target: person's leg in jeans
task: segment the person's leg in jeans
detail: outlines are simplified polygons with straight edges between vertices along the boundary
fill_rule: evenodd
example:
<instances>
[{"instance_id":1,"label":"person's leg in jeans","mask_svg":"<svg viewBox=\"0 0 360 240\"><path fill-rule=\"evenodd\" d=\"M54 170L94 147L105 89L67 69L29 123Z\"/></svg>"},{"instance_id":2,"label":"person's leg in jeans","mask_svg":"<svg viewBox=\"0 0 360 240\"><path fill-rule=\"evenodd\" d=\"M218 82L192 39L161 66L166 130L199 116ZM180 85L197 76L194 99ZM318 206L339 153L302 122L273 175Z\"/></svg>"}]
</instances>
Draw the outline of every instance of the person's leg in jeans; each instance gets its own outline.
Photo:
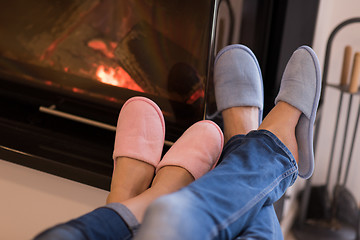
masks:
<instances>
[{"instance_id":1,"label":"person's leg in jeans","mask_svg":"<svg viewBox=\"0 0 360 240\"><path fill-rule=\"evenodd\" d=\"M257 66L259 73L257 77L257 81L252 78L256 78L256 74L250 73L252 77L248 76L250 82L258 82L257 88L261 92L247 92L244 97L245 99L235 99L227 93L226 89L218 89L221 88L226 88L222 83L216 82L217 91L218 109L222 111L222 117L220 119L221 124L219 125L225 127L224 131L226 140L234 135L234 133L247 133L251 130L257 129L262 122L263 90L261 73L259 65ZM268 206L264 206L247 229L240 233L238 239L281 239L282 235L281 228L272 204ZM249 98L247 94L256 95L260 96L258 100L259 101ZM232 89L242 88L243 82L242 80L238 86ZM233 124L233 119L236 119L238 124ZM237 78L244 77L238 75ZM231 97L233 99L225 99ZM237 107L242 105L242 108ZM237 47L236 45L231 47ZM260 228L262 231L258 231ZM236 79L232 81L237 81Z\"/></svg>"},{"instance_id":2,"label":"person's leg in jeans","mask_svg":"<svg viewBox=\"0 0 360 240\"><path fill-rule=\"evenodd\" d=\"M312 149L306 149L306 142L312 143L310 139L320 92L320 78L318 62L311 49L303 47L294 53L283 76L281 89L274 108L266 117L257 131L251 131L253 127L241 129L241 126L255 126L251 124L242 124L250 119L243 115L238 116L234 115L227 121L225 111L223 111L224 125L229 122L231 126L237 126L225 132L225 139L229 139L224 149L221 162L215 169L193 183L177 192L158 199L149 207L145 216L142 227L136 239L203 239L233 239L250 227L264 206L271 205L281 197L287 188L293 184L298 174L297 162L300 155L300 173L307 178L312 171L311 159ZM244 107L233 107L234 111L243 111ZM277 219L270 217L273 221L267 224L272 225ZM241 71L247 71L240 64ZM301 151L298 155L298 145L299 146ZM239 88L239 94L244 93Z\"/></svg>"},{"instance_id":3,"label":"person's leg in jeans","mask_svg":"<svg viewBox=\"0 0 360 240\"><path fill-rule=\"evenodd\" d=\"M150 205L145 215L141 229L135 239L203 239L232 239L239 235L255 218L263 206L271 204L280 198L286 189L295 181L297 170L295 159L282 143L270 132L262 130L255 132L251 132L245 136L239 135L231 138L225 147L221 163L213 170L195 182L175 193L160 198Z\"/></svg>"},{"instance_id":4,"label":"person's leg in jeans","mask_svg":"<svg viewBox=\"0 0 360 240\"><path fill-rule=\"evenodd\" d=\"M277 221L277 217L273 205L268 205L263 207L255 218L244 231L241 232L234 240L266 240L271 239L282 240L283 236L279 221Z\"/></svg>"},{"instance_id":5,"label":"person's leg in jeans","mask_svg":"<svg viewBox=\"0 0 360 240\"><path fill-rule=\"evenodd\" d=\"M120 114L114 148L114 169L110 192L107 199L107 205L78 218L51 228L36 236L36 240L62 239L131 239L139 226L145 210L150 203L158 197L175 191L203 175L213 167L219 158L223 145L223 136L219 127L211 121L200 121L189 128L176 142L164 156L160 165L159 163L163 146L165 130L163 126L164 122L161 113L156 104L147 99L141 98L134 98L125 103ZM157 174L154 179L155 169ZM188 146L191 140L192 145Z\"/></svg>"}]
</instances>

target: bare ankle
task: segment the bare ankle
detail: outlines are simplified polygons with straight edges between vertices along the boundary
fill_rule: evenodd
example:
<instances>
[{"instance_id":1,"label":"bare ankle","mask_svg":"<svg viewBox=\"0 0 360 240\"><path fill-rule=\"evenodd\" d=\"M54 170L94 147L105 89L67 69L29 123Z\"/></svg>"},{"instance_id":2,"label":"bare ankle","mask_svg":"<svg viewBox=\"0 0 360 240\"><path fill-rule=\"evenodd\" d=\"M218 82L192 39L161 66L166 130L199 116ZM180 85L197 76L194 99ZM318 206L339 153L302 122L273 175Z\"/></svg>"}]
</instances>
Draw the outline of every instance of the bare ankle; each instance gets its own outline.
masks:
<instances>
[{"instance_id":1,"label":"bare ankle","mask_svg":"<svg viewBox=\"0 0 360 240\"><path fill-rule=\"evenodd\" d=\"M158 171L151 187L136 197L120 202L124 205L131 211L140 223L141 223L145 212L148 206L156 199L164 195L169 194L176 191L194 181L194 179L190 173L186 170L180 167L174 166L165 166Z\"/></svg>"},{"instance_id":2,"label":"bare ankle","mask_svg":"<svg viewBox=\"0 0 360 240\"><path fill-rule=\"evenodd\" d=\"M151 186L151 188L157 188L161 189L166 193L170 193L178 190L194 181L194 177L185 169L181 167L175 166L165 166L158 171Z\"/></svg>"},{"instance_id":3,"label":"bare ankle","mask_svg":"<svg viewBox=\"0 0 360 240\"><path fill-rule=\"evenodd\" d=\"M279 102L270 112L265 118L261 125L260 125L259 129L264 129L269 131L276 135L285 145L290 151L293 155L296 161L298 161L298 146L296 140L295 133L295 129L301 114L301 111L290 105L284 102Z\"/></svg>"},{"instance_id":4,"label":"bare ankle","mask_svg":"<svg viewBox=\"0 0 360 240\"><path fill-rule=\"evenodd\" d=\"M246 134L253 130L257 129L259 124L259 108L255 107L247 106L243 106L239 107L234 107L223 110L222 114L224 121L224 137L226 142L232 137L239 134Z\"/></svg>"},{"instance_id":5,"label":"bare ankle","mask_svg":"<svg viewBox=\"0 0 360 240\"><path fill-rule=\"evenodd\" d=\"M111 189L109 195L107 199L107 203L114 202L120 202L133 197L141 193L147 189L150 185L154 175L155 170L153 166L147 163L137 160L125 157L120 157L116 159L115 168L113 174L111 185Z\"/></svg>"}]
</instances>

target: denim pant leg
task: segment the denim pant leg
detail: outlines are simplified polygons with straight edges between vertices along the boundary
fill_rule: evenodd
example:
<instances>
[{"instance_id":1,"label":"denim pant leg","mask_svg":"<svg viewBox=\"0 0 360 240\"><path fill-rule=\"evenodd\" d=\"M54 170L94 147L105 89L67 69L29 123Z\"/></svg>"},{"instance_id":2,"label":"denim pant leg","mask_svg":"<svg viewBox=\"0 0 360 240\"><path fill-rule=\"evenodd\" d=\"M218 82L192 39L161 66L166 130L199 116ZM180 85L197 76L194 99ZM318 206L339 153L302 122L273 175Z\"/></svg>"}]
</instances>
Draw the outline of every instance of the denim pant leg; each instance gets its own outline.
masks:
<instances>
[{"instance_id":1,"label":"denim pant leg","mask_svg":"<svg viewBox=\"0 0 360 240\"><path fill-rule=\"evenodd\" d=\"M34 238L36 240L96 240L100 239L115 240L127 240L133 238L133 231L137 229L139 225L136 219L128 209L123 205L116 203L112 203L77 218L65 223L57 225L41 233Z\"/></svg>"},{"instance_id":2,"label":"denim pant leg","mask_svg":"<svg viewBox=\"0 0 360 240\"><path fill-rule=\"evenodd\" d=\"M273 205L266 205L261 209L259 213L246 229L237 236L234 240L283 240L283 236L281 228L276 214Z\"/></svg>"},{"instance_id":3,"label":"denim pant leg","mask_svg":"<svg viewBox=\"0 0 360 240\"><path fill-rule=\"evenodd\" d=\"M272 204L280 198L288 187L292 185L297 177L297 165L293 156L283 143L271 132L265 130L253 131L246 135L238 135L229 140L224 149L221 162L216 168L188 186L175 193L159 198L148 208L140 230L135 239L154 239L158 240L165 239L197 239L201 240L212 239L233 239L250 226L252 222L259 213L263 206Z\"/></svg>"}]
</instances>

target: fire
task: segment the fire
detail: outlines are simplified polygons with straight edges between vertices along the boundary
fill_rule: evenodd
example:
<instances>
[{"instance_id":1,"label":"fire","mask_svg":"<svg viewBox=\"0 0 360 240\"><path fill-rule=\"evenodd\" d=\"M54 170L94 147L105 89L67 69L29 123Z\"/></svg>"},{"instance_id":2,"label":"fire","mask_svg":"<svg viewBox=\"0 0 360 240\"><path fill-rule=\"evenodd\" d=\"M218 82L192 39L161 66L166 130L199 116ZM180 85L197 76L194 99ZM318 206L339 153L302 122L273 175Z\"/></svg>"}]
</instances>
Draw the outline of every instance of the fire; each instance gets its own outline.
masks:
<instances>
[{"instance_id":1,"label":"fire","mask_svg":"<svg viewBox=\"0 0 360 240\"><path fill-rule=\"evenodd\" d=\"M117 44L113 42L109 42L108 46L104 41L96 39L95 39L88 42L88 46L93 49L101 52L107 57L111 59L114 58L114 51L117 45Z\"/></svg>"},{"instance_id":2,"label":"fire","mask_svg":"<svg viewBox=\"0 0 360 240\"><path fill-rule=\"evenodd\" d=\"M119 87L125 88L136 91L140 92L144 92L144 91L130 76L123 68L119 67L114 68L110 67L105 67L104 65L100 65L97 69L96 74L97 78L103 83Z\"/></svg>"}]
</instances>

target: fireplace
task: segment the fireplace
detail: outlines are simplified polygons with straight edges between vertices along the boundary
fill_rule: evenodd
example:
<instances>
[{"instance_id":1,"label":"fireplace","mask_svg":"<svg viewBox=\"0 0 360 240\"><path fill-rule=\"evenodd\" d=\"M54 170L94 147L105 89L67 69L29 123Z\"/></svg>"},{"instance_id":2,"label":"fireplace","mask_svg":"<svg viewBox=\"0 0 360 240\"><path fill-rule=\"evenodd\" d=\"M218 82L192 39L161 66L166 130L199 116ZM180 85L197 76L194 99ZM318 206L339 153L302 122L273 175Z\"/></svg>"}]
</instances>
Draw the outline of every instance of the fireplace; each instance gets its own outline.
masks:
<instances>
[{"instance_id":1,"label":"fireplace","mask_svg":"<svg viewBox=\"0 0 360 240\"><path fill-rule=\"evenodd\" d=\"M117 117L123 103L132 96L145 96L155 101L163 111L166 123L166 139L164 153L188 126L214 112L214 99L211 77L214 54L223 46L231 42L241 42L253 49L258 58L264 73L265 97L272 98L272 93L277 87L277 82L267 75L273 75L273 69L277 69L280 57L271 54L278 44L275 40L285 35L287 29L273 25L283 21L287 15L286 4L279 4L275 1L247 0L211 0L74 0L34 1L15 0L4 3L0 10L0 120L0 158L19 164L108 190L112 171L112 153ZM273 37L271 32L276 32L279 36ZM292 40L287 47L298 42ZM231 7L231 1L237 3Z\"/></svg>"},{"instance_id":2,"label":"fireplace","mask_svg":"<svg viewBox=\"0 0 360 240\"><path fill-rule=\"evenodd\" d=\"M44 165L54 166L52 173L63 175L63 171L88 172L90 176L90 182L81 178L80 181L103 187L107 185L112 169L111 154L117 117L122 104L132 96L144 96L153 99L161 108L165 117L167 129L165 150L178 138L187 127L204 117L206 80L208 75L209 54L213 46L213 28L217 1L117 0L76 0L32 1L15 0L7 3L0 9L1 21L8 24L1 26L0 54L1 104L1 123L3 132L0 142L2 154L17 153L22 164L34 166L42 169Z\"/></svg>"}]
</instances>

